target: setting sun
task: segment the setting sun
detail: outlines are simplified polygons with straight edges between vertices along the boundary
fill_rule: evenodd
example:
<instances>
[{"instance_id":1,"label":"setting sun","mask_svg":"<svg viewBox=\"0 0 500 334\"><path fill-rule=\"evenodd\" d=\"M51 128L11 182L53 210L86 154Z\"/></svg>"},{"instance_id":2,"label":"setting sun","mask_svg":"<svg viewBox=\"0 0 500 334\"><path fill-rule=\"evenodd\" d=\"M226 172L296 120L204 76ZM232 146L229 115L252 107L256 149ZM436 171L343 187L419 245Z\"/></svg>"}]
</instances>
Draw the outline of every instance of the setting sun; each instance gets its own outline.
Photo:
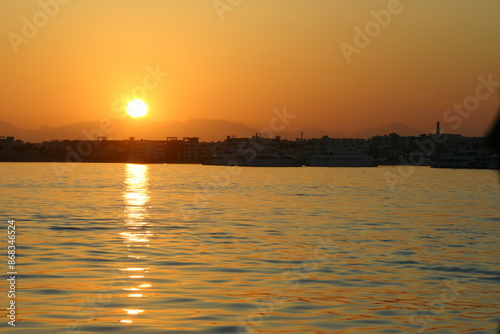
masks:
<instances>
[{"instance_id":1,"label":"setting sun","mask_svg":"<svg viewBox=\"0 0 500 334\"><path fill-rule=\"evenodd\" d=\"M146 103L141 100L134 100L129 103L127 107L127 111L130 116L134 118L140 117L144 117L147 113L148 109Z\"/></svg>"}]
</instances>

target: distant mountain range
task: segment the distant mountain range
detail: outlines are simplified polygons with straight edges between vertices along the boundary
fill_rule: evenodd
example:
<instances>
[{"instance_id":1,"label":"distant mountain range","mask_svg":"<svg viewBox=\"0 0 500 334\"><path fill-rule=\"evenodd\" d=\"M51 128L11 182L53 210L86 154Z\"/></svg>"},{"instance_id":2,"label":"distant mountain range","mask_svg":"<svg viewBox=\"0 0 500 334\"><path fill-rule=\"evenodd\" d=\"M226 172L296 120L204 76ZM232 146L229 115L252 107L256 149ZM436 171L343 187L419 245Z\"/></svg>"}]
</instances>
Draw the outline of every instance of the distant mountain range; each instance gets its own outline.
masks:
<instances>
[{"instance_id":1,"label":"distant mountain range","mask_svg":"<svg viewBox=\"0 0 500 334\"><path fill-rule=\"evenodd\" d=\"M27 142L39 142L57 139L97 139L97 136L103 135L111 139L127 139L131 137L138 139L144 139L161 140L167 137L199 137L201 141L215 141L224 140L229 134L238 137L249 137L261 131L241 123L232 122L227 120L215 120L198 118L182 122L159 122L141 119L112 120L110 124L100 130L100 121L88 121L56 127L45 126L35 129L23 129L0 120L0 136L12 136ZM411 136L423 133L419 130L413 129L401 123L394 123L384 127L364 129L353 134L347 135L314 127L293 131L285 131L274 134L280 136L284 139L291 139L300 138L302 131L305 138L318 138L324 136L335 138L369 138L373 136L394 133ZM106 128L113 130L106 132Z\"/></svg>"}]
</instances>

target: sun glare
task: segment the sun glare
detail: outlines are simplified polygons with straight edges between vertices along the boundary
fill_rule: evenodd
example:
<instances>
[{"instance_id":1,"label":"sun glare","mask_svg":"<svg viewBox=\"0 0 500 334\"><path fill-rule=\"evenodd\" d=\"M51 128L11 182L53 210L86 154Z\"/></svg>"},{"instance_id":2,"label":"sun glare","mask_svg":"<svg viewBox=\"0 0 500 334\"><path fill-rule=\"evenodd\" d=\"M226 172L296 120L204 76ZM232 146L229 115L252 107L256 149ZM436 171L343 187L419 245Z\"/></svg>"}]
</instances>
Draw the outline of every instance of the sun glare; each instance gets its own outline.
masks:
<instances>
[{"instance_id":1,"label":"sun glare","mask_svg":"<svg viewBox=\"0 0 500 334\"><path fill-rule=\"evenodd\" d=\"M129 103L127 107L127 111L130 116L134 118L140 117L144 117L146 114L148 110L146 103L141 100L134 100Z\"/></svg>"}]
</instances>

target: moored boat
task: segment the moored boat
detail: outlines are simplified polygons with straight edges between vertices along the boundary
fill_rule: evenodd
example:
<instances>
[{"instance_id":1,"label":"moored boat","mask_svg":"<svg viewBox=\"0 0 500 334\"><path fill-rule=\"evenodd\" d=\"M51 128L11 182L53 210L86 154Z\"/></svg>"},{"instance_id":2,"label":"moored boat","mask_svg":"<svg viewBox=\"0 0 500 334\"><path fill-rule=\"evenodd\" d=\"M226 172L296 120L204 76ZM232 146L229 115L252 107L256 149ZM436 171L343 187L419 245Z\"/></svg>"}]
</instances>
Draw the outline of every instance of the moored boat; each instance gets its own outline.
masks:
<instances>
[{"instance_id":1,"label":"moored boat","mask_svg":"<svg viewBox=\"0 0 500 334\"><path fill-rule=\"evenodd\" d=\"M469 150L460 152L444 154L440 156L438 160L434 161L431 166L433 168L453 168L476 169L500 169L500 157L496 154L492 154L485 151L477 150Z\"/></svg>"}]
</instances>

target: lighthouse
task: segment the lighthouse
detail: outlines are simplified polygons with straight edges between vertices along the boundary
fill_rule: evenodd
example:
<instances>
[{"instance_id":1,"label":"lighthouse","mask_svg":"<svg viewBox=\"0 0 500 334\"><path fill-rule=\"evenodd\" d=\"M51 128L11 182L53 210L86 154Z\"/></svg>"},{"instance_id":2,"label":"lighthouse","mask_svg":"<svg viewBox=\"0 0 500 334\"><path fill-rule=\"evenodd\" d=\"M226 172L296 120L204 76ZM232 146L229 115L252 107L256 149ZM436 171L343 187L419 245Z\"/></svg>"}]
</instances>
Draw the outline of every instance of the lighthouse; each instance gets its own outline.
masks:
<instances>
[{"instance_id":1,"label":"lighthouse","mask_svg":"<svg viewBox=\"0 0 500 334\"><path fill-rule=\"evenodd\" d=\"M438 121L436 125L436 133L438 136L441 132L440 126L440 122Z\"/></svg>"}]
</instances>

